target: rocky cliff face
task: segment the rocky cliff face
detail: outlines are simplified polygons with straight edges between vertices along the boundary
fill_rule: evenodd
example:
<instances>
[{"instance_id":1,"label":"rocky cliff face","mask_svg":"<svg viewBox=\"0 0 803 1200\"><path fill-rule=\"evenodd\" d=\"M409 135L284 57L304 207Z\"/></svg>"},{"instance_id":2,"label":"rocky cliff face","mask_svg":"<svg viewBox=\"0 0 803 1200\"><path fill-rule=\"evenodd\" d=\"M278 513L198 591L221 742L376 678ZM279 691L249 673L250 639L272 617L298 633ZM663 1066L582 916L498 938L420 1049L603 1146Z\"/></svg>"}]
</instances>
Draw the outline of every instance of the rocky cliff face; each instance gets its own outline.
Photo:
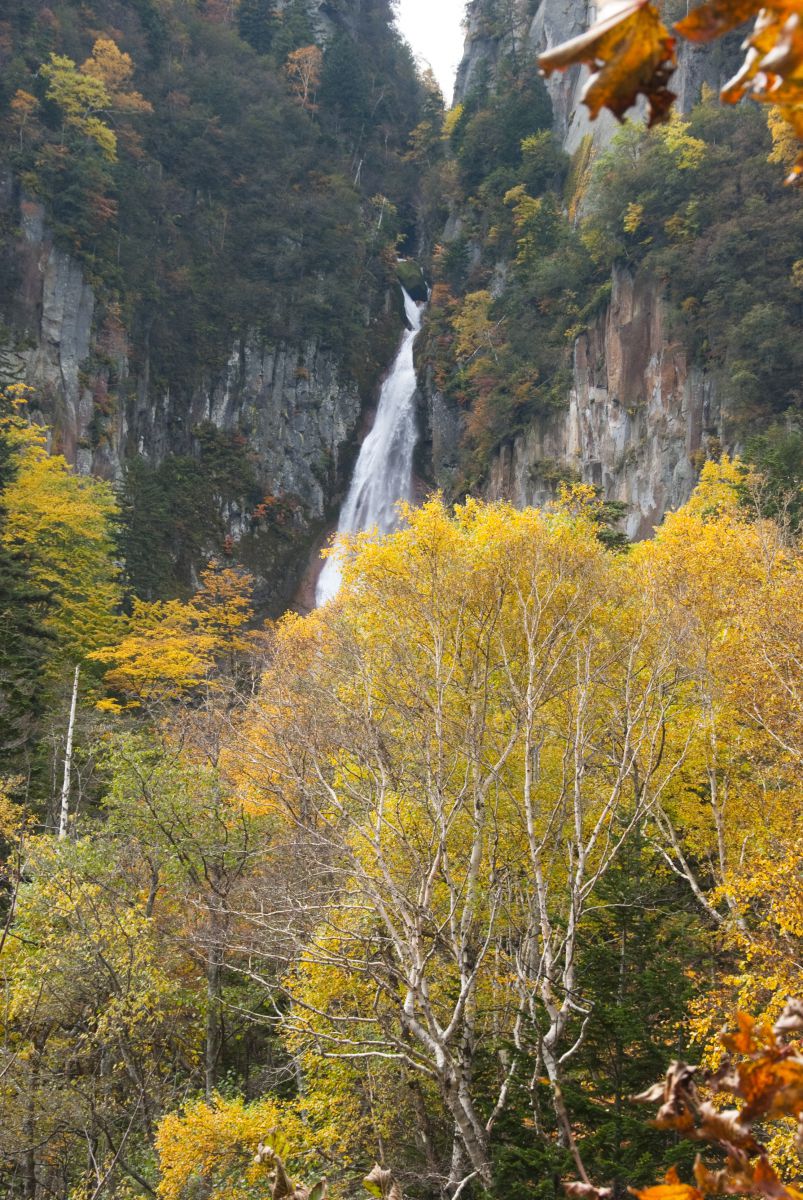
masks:
<instances>
[{"instance_id":1,"label":"rocky cliff face","mask_svg":"<svg viewBox=\"0 0 803 1200\"><path fill-rule=\"evenodd\" d=\"M490 20L488 0L472 0L467 10L465 50L456 79L455 102L463 101L484 68L493 76L499 57L514 48L535 55L583 32L593 21L600 6L593 0L541 0L531 15L531 7L520 0L511 0L507 21ZM589 73L586 68L553 74L546 83L553 106L555 130L567 152L574 153L588 134L596 147L605 147L618 127L615 119L606 109L594 123L590 121L580 98ZM739 60L737 52L739 41L738 36L712 47L695 45L681 40L678 46L678 64L671 85L678 97L677 104L680 111L687 111L698 100L703 84L718 90L734 71ZM676 19L686 11L681 4L675 16L669 7L668 19Z\"/></svg>"},{"instance_id":2,"label":"rocky cliff face","mask_svg":"<svg viewBox=\"0 0 803 1200\"><path fill-rule=\"evenodd\" d=\"M606 499L625 502L628 510L623 527L630 538L648 537L666 512L684 503L694 486L700 461L721 445L722 415L711 379L689 363L685 349L668 335L663 301L653 281L616 270L609 307L577 341L574 350L574 378L566 409L542 420L501 450L491 465L486 491L491 499L506 498L519 505L545 503L552 497L556 478L575 478L600 487Z\"/></svg>"},{"instance_id":3,"label":"rocky cliff face","mask_svg":"<svg viewBox=\"0 0 803 1200\"><path fill-rule=\"evenodd\" d=\"M666 511L685 502L694 486L700 461L727 441L713 381L689 362L685 349L669 335L660 284L651 277L633 277L625 271L614 270L610 303L574 346L573 379L564 409L535 419L529 428L499 450L491 461L484 486L488 499L507 499L518 505L542 504L552 498L558 479L573 478L599 486L606 499L622 501L628 506L624 526L630 538L647 537ZM542 0L532 17L522 5L516 21L502 34L489 32L485 0L475 0L469 9L465 56L458 75L456 99L463 99L483 71L493 73L501 54L509 51L516 37L533 54L578 34L593 20L595 5L587 0ZM547 82L553 106L555 132L569 154L604 148L618 126L608 113L592 124L579 98L588 73L575 71L555 75ZM457 446L461 416L426 380L424 387L426 444L435 481L449 492L458 476ZM717 88L733 70L732 46L712 50L683 44L673 84L682 111L695 104L704 83ZM459 230L459 217L450 222Z\"/></svg>"},{"instance_id":4,"label":"rocky cliff face","mask_svg":"<svg viewBox=\"0 0 803 1200\"><path fill-rule=\"evenodd\" d=\"M666 512L685 502L695 484L700 463L728 441L713 380L689 362L687 351L668 332L664 302L655 281L617 269L613 275L611 299L606 309L574 344L573 381L565 407L533 422L527 430L502 447L491 460L483 489L486 499L507 500L519 506L544 504L554 497L557 480L574 479L600 487L606 499L624 502L628 510L622 528L631 539L649 536ZM426 379L422 392L426 399L423 421L427 432L421 452L428 458L435 481L449 494L454 494L459 465L460 413Z\"/></svg>"},{"instance_id":5,"label":"rocky cliff face","mask_svg":"<svg viewBox=\"0 0 803 1200\"><path fill-rule=\"evenodd\" d=\"M345 378L337 360L314 339L299 347L265 345L248 338L233 346L228 366L218 377L205 380L188 399L151 385L147 353L140 355L136 366L125 330L115 314L102 311L80 265L53 242L41 205L18 194L8 173L0 177L0 217L17 231L7 250L13 260L9 274L17 280L9 312L20 379L37 389L36 418L52 426L53 449L62 452L81 471L120 481L126 459L136 455L155 467L170 454L191 452L194 429L206 422L222 432L242 437L260 496L290 497L293 529L284 531L282 554L265 545L260 564L259 539L250 538L249 564L258 572L269 566L277 578L263 581L263 597L268 608L278 607L292 594L294 577L303 569L303 547L320 532L339 493L360 419L361 401L356 385ZM228 507L225 520L235 541L252 531L247 497Z\"/></svg>"},{"instance_id":6,"label":"rocky cliff face","mask_svg":"<svg viewBox=\"0 0 803 1200\"><path fill-rule=\"evenodd\" d=\"M88 431L94 408L92 387L86 370L93 345L95 297L79 265L55 245L47 232L43 209L39 204L22 198L16 204L11 178L5 175L0 193L6 215L13 215L17 208L18 236L12 250L19 284L13 296L12 327L17 339L20 376L38 391L40 406L58 429L58 448L85 473L94 468L93 456L88 449ZM108 475L111 464L106 462L103 473Z\"/></svg>"},{"instance_id":7,"label":"rocky cliff face","mask_svg":"<svg viewBox=\"0 0 803 1200\"><path fill-rule=\"evenodd\" d=\"M605 109L595 122L590 121L581 97L588 75L587 67L554 74L546 81L553 105L555 129L566 151L571 154L577 151L586 137L590 137L595 148L604 148L618 128L617 120ZM677 109L685 113L698 101L703 85L718 90L733 73L738 61L730 43L713 47L697 45L681 40L678 44L678 64L670 86L677 96ZM527 44L536 54L584 31L593 20L599 6L591 0L542 0L527 30Z\"/></svg>"}]
</instances>

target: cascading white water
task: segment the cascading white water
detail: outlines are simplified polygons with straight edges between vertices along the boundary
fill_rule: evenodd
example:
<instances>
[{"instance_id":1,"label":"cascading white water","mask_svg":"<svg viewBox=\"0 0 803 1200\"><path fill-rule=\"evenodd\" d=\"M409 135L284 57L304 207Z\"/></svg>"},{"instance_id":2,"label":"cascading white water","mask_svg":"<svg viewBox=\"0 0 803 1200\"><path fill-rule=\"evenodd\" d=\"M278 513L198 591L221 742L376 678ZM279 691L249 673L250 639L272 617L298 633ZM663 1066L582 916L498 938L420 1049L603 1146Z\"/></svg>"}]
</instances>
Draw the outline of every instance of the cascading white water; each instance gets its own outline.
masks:
<instances>
[{"instance_id":1,"label":"cascading white water","mask_svg":"<svg viewBox=\"0 0 803 1200\"><path fill-rule=\"evenodd\" d=\"M413 353L414 343L421 326L422 310L403 288L405 313L410 328L405 332L396 358L382 387L374 425L362 444L347 497L339 518L337 535L375 529L381 534L391 532L398 524L397 503L412 498L412 463L417 434L414 400L416 387ZM319 606L334 597L340 588L342 573L340 557L335 549L326 560L316 586L316 602Z\"/></svg>"}]
</instances>

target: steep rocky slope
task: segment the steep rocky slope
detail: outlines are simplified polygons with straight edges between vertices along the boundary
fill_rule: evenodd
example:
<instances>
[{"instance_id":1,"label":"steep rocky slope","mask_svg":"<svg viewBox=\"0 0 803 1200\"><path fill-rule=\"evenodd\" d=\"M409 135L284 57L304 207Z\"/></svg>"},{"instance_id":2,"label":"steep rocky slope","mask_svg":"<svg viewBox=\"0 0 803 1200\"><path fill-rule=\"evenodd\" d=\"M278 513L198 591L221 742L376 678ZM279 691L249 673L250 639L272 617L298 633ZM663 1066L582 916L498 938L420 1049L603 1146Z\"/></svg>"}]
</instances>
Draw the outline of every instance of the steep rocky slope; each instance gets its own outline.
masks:
<instances>
[{"instance_id":1,"label":"steep rocky slope","mask_svg":"<svg viewBox=\"0 0 803 1200\"><path fill-rule=\"evenodd\" d=\"M594 19L599 6L591 0L541 0L533 5L516 1L501 5L493 0L471 0L467 10L464 55L458 70L455 89L455 102L463 102L485 70L493 75L502 59L513 50L517 55L537 54L583 32ZM553 107L554 128L566 149L573 153L588 134L598 147L607 144L617 127L615 119L605 110L597 121L590 122L580 98L588 72L583 68L554 74L545 82ZM718 90L738 62L738 36L710 46L701 46L680 40L678 47L678 66L671 84L680 112L687 112L699 97L703 84ZM673 18L673 6L662 7ZM678 6L676 19L686 7Z\"/></svg>"},{"instance_id":2,"label":"steep rocky slope","mask_svg":"<svg viewBox=\"0 0 803 1200\"><path fill-rule=\"evenodd\" d=\"M411 212L412 174L400 157L419 112L420 88L409 53L391 29L388 4L301 2L214 7L94 0L90 22L77 22L78 5L63 0L56 7L14 3L2 24L4 165L0 170L0 337L17 376L33 387L32 414L52 428L52 443L83 471L114 479L122 489L127 517L127 555L136 589L157 596L189 585L208 554L233 553L258 573L264 606L277 612L288 602L308 546L330 519L344 484L363 407L370 399L401 327L401 305L394 292L393 247ZM57 104L40 71L58 52L74 65L67 85L88 75L81 63L101 34L130 56L143 115L105 118L118 143L114 162L83 131L70 129L68 109ZM311 45L314 97L306 100L291 71L293 48ZM20 124L15 117L21 103L35 111Z\"/></svg>"},{"instance_id":3,"label":"steep rocky slope","mask_svg":"<svg viewBox=\"0 0 803 1200\"><path fill-rule=\"evenodd\" d=\"M710 264L741 247L745 277L750 279L763 235L753 232L743 244L736 214L748 198L737 187L734 211L723 196L721 212L702 220L700 197L679 196L675 211L668 203L653 237L626 234L627 202L642 199L636 190L622 198L620 213L591 222L591 234L581 236L597 252L601 225L611 242L608 284L597 266L562 294L549 292L550 256L561 273L561 255L539 217L545 199L532 200L529 219L505 238L505 187L529 187L527 156L502 179L471 177L466 168L477 126L500 103L495 98L540 50L579 33L593 15L585 0L542 0L535 8L477 0L469 6L465 55L457 77L456 100L465 109L452 144L464 183L448 219L439 271L451 317L436 328L440 342L459 347L438 351L430 340L422 367L423 474L452 495L469 488L522 504L548 501L560 479L581 479L627 507L622 529L631 537L646 537L665 512L687 500L704 457L744 448L746 434L794 412L795 392L767 373L761 394L746 405L737 383L769 357L762 347L744 350L755 357L745 372L740 337L735 328L702 335L682 315L689 312L710 325L723 320L712 298L730 286L725 267L715 279ZM577 70L548 80L553 136L565 153L561 202L575 225L593 207L613 206L605 196L589 199L590 164L607 149L619 126L608 114L592 124L579 100L584 78ZM689 112L705 90L717 89L732 71L738 37L712 50L683 44L673 84L680 112ZM556 300L578 311L578 329L559 330L571 340L563 386L538 399L545 368L542 315ZM492 357L502 360L509 347L499 345L514 323L518 342L509 358L524 380L514 403ZM508 425L471 452L473 431L500 403L509 405ZM464 344L470 303L487 295L485 323L473 346ZM657 176L632 218L638 226L662 187L671 193L674 181ZM758 188L756 211L784 202L776 182ZM697 140L695 153L717 155L716 140L742 136L734 125L704 144ZM683 212L694 210L693 223L681 237L666 233ZM757 314L765 297L758 288L744 304L744 321ZM786 323L797 309L793 300L775 319ZM667 156L663 169L689 175ZM609 295L602 307L594 300L594 287ZM666 273L673 254L683 269ZM778 275L791 268L785 262L773 264ZM453 269L460 249L463 273ZM567 241L566 278L572 279ZM715 222L724 226L719 248ZM722 154L720 170L728 171L728 157ZM535 388L526 381L528 359ZM707 117L696 117L703 133ZM707 178L720 187L715 170Z\"/></svg>"},{"instance_id":4,"label":"steep rocky slope","mask_svg":"<svg viewBox=\"0 0 803 1200\"><path fill-rule=\"evenodd\" d=\"M132 346L125 327L105 322L94 291L76 259L54 242L42 204L17 193L7 172L0 186L1 212L18 226L12 252L19 285L14 294L11 313L20 377L34 389L31 414L52 429L52 444L82 471L123 482L132 456L155 468L178 455L196 454L197 431L205 425L218 432L247 467L241 474L242 493L216 494L211 479L207 503L219 509L224 530L237 554L263 578L261 596L271 610L281 608L291 595L304 544L317 534L342 486L363 404L357 382L344 371L341 358L313 337L301 345L264 344L252 333L232 344L230 361L219 375L204 377L188 396L151 386L147 356L138 368L132 361ZM266 494L285 501L286 525L279 538L253 513ZM97 436L98 412L106 408L102 437ZM220 548L211 540L205 549L213 553Z\"/></svg>"},{"instance_id":5,"label":"steep rocky slope","mask_svg":"<svg viewBox=\"0 0 803 1200\"><path fill-rule=\"evenodd\" d=\"M688 352L667 330L664 300L654 280L616 269L609 306L574 343L573 378L566 409L533 424L498 451L491 464L486 491L491 498L509 498L519 505L544 503L552 497L556 476L577 477L600 488L606 498L624 502L628 510L622 526L629 538L648 537L665 512L681 505L690 495L701 459L719 451L723 424L714 385L704 372L689 362Z\"/></svg>"}]
</instances>

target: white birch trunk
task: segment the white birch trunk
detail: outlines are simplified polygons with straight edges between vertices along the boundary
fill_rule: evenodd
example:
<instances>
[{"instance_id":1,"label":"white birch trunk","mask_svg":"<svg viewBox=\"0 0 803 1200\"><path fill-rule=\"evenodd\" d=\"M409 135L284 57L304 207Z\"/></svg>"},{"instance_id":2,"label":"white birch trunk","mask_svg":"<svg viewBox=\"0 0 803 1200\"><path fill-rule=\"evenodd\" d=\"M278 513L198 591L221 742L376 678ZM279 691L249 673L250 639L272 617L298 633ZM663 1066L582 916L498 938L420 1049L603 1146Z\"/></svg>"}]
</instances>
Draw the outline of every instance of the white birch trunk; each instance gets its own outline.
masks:
<instances>
[{"instance_id":1,"label":"white birch trunk","mask_svg":"<svg viewBox=\"0 0 803 1200\"><path fill-rule=\"evenodd\" d=\"M69 804L75 719L76 715L80 670L80 666L76 666L75 671L65 753L64 770L61 797L58 840L63 841L67 836L69 813Z\"/></svg>"}]
</instances>

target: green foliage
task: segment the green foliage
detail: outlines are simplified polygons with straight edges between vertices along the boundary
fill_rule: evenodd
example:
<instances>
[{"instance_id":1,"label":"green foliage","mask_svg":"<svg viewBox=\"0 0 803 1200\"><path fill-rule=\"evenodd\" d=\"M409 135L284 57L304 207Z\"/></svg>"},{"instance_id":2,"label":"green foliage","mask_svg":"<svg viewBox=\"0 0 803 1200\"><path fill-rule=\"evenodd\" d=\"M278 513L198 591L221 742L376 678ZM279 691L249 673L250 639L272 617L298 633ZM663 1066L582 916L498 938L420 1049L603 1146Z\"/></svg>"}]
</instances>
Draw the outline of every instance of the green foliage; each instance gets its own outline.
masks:
<instances>
[{"instance_id":1,"label":"green foliage","mask_svg":"<svg viewBox=\"0 0 803 1200\"><path fill-rule=\"evenodd\" d=\"M679 335L698 363L716 374L724 397L746 429L755 418L766 422L799 402L799 382L803 369L803 347L792 333L799 321L800 293L793 270L803 235L803 215L797 196L781 187L782 171L767 159L773 147L762 112L752 105L728 110L706 99L684 120L678 118L650 134L634 125L626 126L595 166L588 198L589 216L583 233L596 261L606 267L613 260L642 267L664 280Z\"/></svg>"},{"instance_id":2,"label":"green foliage","mask_svg":"<svg viewBox=\"0 0 803 1200\"><path fill-rule=\"evenodd\" d=\"M273 0L240 0L237 16L239 34L258 54L266 54L270 51L277 26L277 18Z\"/></svg>"},{"instance_id":3,"label":"green foliage","mask_svg":"<svg viewBox=\"0 0 803 1200\"><path fill-rule=\"evenodd\" d=\"M351 138L360 139L364 134L370 117L372 100L369 70L364 55L352 37L344 31L340 31L326 48L319 94L322 107Z\"/></svg>"},{"instance_id":4,"label":"green foliage","mask_svg":"<svg viewBox=\"0 0 803 1200\"><path fill-rule=\"evenodd\" d=\"M567 340L581 319L581 296L593 277L593 267L578 232L567 221L556 198L569 162L551 134L551 106L543 82L533 67L510 58L501 65L493 89L482 71L466 101L447 116L445 128L457 166L458 204L463 224L457 236L440 248L435 260L434 280L447 286L435 288L428 323L426 354L434 355L437 383L451 399L467 410L460 491L480 480L495 446L521 429L535 413L563 400L567 383ZM493 344L456 347L461 338L453 336L463 305L480 293L487 294L484 319L495 330ZM505 263L505 274L499 275L500 261Z\"/></svg>"},{"instance_id":5,"label":"green foliage","mask_svg":"<svg viewBox=\"0 0 803 1200\"><path fill-rule=\"evenodd\" d=\"M562 1182L572 1170L572 1160L569 1151L559 1145L553 1135L550 1139L534 1136L532 1115L526 1115L513 1104L499 1122L497 1143L493 1149L494 1172L494 1186L490 1194L499 1200L527 1200L534 1197L538 1200L562 1200L564 1193Z\"/></svg>"},{"instance_id":6,"label":"green foliage","mask_svg":"<svg viewBox=\"0 0 803 1200\"><path fill-rule=\"evenodd\" d=\"M724 110L706 98L689 114L651 132L636 124L626 124L590 169L582 150L569 176L570 214L561 199L568 163L545 128L522 137L517 157L509 146L494 153L495 101L481 85L451 121L451 140L463 186L472 193L461 201L461 232L436 256L435 280L449 287L448 317L437 287L430 322L440 322L439 333L428 341L440 388L466 411L460 491L481 479L494 449L517 434L535 415L567 401L573 343L608 303L614 264L654 276L665 291L673 333L687 348L692 361L712 374L739 433L797 411L803 374L803 344L795 335L800 319L800 245L803 238L803 216L797 196L781 186L782 170L770 158L773 145L762 113L753 106ZM448 326L480 290L491 294L487 317L500 330L493 356L479 349L470 358L455 352Z\"/></svg>"},{"instance_id":7,"label":"green foliage","mask_svg":"<svg viewBox=\"0 0 803 1200\"><path fill-rule=\"evenodd\" d=\"M31 576L30 547L10 544L7 536L10 525L3 495L16 476L19 465L15 446L8 430L0 421L0 773L5 774L25 764L30 754L43 699L43 668L50 650L50 636L45 625L50 596ZM5 393L0 389L0 418L7 418L11 405Z\"/></svg>"},{"instance_id":8,"label":"green foliage","mask_svg":"<svg viewBox=\"0 0 803 1200\"><path fill-rule=\"evenodd\" d=\"M233 507L253 508L260 499L253 465L243 436L223 434L207 423L196 430L194 454L169 456L156 467L136 458L127 468L122 498L123 518L122 542L129 586L136 595L152 600L190 594L193 565L212 554L226 552L226 517Z\"/></svg>"},{"instance_id":9,"label":"green foliage","mask_svg":"<svg viewBox=\"0 0 803 1200\"><path fill-rule=\"evenodd\" d=\"M745 460L753 465L762 476L759 492L748 496L748 502L752 504L758 499L761 511L767 516L789 523L794 531L799 531L803 525L803 431L793 425L788 426L772 425L764 434L755 434L746 441Z\"/></svg>"},{"instance_id":10,"label":"green foliage","mask_svg":"<svg viewBox=\"0 0 803 1200\"><path fill-rule=\"evenodd\" d=\"M299 347L317 340L368 398L398 336L400 315L385 306L397 238L411 236L417 187L416 165L407 160L410 133L421 121L426 96L410 52L391 26L388 0L366 6L328 48L317 112L305 112L293 97L284 68L288 53L315 40L307 4L299 0L282 6L245 0L234 15L231 6L185 4L179 0L138 0L121 11L109 0L61 0L34 10L26 0L10 0L4 16L15 59L0 88L0 147L27 192L42 201L58 241L80 260L102 308L118 311L132 372L118 387L120 407L133 405L133 380L148 380L148 406L169 393L175 462L163 468L156 492L195 491L195 500L178 506L173 528L170 501L151 505L158 543L147 549L145 523L131 532L133 575L155 594L165 594L156 578L188 579L190 553L173 569L167 560L185 532L192 546L219 547L218 506L193 529L193 515L201 504L190 434L193 402L227 372L233 347L249 339L273 346ZM381 192L399 216L378 226L372 198ZM115 140L115 154L94 123L98 120ZM7 275L0 292L12 297L15 282ZM144 480L149 471L132 463L131 474Z\"/></svg>"},{"instance_id":11,"label":"green foliage","mask_svg":"<svg viewBox=\"0 0 803 1200\"><path fill-rule=\"evenodd\" d=\"M482 84L465 101L460 118L451 130L451 140L459 166L461 183L467 192L473 192L490 174L520 167L523 156L523 141L550 127L552 118L551 106L545 86L534 64L530 64L519 72L511 67L502 73L491 96L484 99Z\"/></svg>"},{"instance_id":12,"label":"green foliage","mask_svg":"<svg viewBox=\"0 0 803 1200\"><path fill-rule=\"evenodd\" d=\"M110 1164L109 1142L124 1145L125 1176L152 1185L153 1162L146 1131L149 1111L167 1102L177 1077L185 1075L198 1050L200 971L176 938L179 928L169 899L161 887L161 868L156 855L129 839L121 842L98 830L94 837L61 844L48 836L32 839L26 848L26 877L18 895L15 936L5 948L0 973L5 1001L3 1016L3 1055L5 1098L13 1091L19 1102L5 1108L0 1137L0 1176L12 1192L25 1171L26 1148L34 1143L50 1145L56 1153L59 1177L80 1180L86 1163L86 1135L93 1137L99 1158ZM55 1184L55 1170L43 1159L34 1178L37 1192L47 1180ZM97 1112L98 1080L103 1076L102 1119Z\"/></svg>"},{"instance_id":13,"label":"green foliage","mask_svg":"<svg viewBox=\"0 0 803 1200\"><path fill-rule=\"evenodd\" d=\"M282 9L273 38L272 49L277 62L284 63L288 55L300 47L312 44L315 40L312 24L307 7L303 0L289 0Z\"/></svg>"},{"instance_id":14,"label":"green foliage","mask_svg":"<svg viewBox=\"0 0 803 1200\"><path fill-rule=\"evenodd\" d=\"M568 1092L573 1110L579 1114L586 1131L580 1151L597 1176L613 1183L617 1189L648 1184L655 1175L673 1165L690 1166L693 1159L689 1146L667 1146L665 1135L644 1123L642 1110L630 1099L660 1077L668 1056L684 1052L683 1018L695 993L689 966L707 963L706 933L689 893L667 867L641 835L634 838L601 890L599 907L595 909L584 938L583 955L594 990L586 999L593 1012ZM685 975L678 973L679 960L688 967Z\"/></svg>"},{"instance_id":15,"label":"green foliage","mask_svg":"<svg viewBox=\"0 0 803 1200\"><path fill-rule=\"evenodd\" d=\"M408 293L415 300L424 302L427 298L427 288L423 273L418 263L412 260L402 260L397 267L397 274L402 285Z\"/></svg>"}]
</instances>

